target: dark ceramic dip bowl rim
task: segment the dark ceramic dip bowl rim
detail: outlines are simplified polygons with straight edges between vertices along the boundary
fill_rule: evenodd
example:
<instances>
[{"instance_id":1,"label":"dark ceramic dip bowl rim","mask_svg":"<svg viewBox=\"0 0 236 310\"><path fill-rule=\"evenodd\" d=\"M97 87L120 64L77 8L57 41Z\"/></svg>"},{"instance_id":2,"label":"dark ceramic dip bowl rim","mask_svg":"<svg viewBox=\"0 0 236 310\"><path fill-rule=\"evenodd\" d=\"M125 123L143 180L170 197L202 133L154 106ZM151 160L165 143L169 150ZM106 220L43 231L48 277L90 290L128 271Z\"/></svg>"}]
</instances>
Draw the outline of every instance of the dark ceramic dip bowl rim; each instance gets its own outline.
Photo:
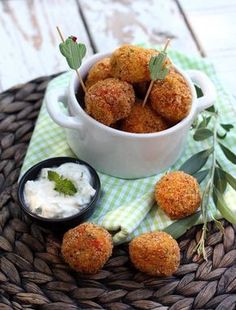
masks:
<instances>
[{"instance_id":1,"label":"dark ceramic dip bowl rim","mask_svg":"<svg viewBox=\"0 0 236 310\"><path fill-rule=\"evenodd\" d=\"M52 157L39 162L27 170L20 179L17 192L18 200L22 210L32 219L37 221L39 223L47 225L50 224L65 224L69 226L74 222L80 222L85 219L91 214L98 200L100 195L101 187L100 179L95 169L90 165L88 163L76 158L68 157ZM75 163L83 165L87 167L91 175L92 180L91 184L96 191L90 202L82 210L75 214L68 217L58 218L55 219L53 218L42 217L32 212L27 205L24 198L24 189L25 185L28 180L35 180L39 175L40 171L44 168L51 168L60 166L65 163ZM87 217L86 215L89 213Z\"/></svg>"}]
</instances>

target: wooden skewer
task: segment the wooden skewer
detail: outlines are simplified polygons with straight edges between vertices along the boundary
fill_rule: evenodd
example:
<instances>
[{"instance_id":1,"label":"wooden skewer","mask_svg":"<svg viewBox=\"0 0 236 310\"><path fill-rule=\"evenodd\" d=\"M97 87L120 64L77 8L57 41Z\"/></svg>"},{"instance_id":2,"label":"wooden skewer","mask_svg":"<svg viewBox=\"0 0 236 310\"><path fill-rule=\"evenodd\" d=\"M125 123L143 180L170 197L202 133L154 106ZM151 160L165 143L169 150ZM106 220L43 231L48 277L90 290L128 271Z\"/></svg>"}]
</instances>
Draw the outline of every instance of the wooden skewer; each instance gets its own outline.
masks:
<instances>
[{"instance_id":1,"label":"wooden skewer","mask_svg":"<svg viewBox=\"0 0 236 310\"><path fill-rule=\"evenodd\" d=\"M149 85L148 89L143 102L142 107L144 107L146 103L152 88L155 81L153 80L152 80Z\"/></svg>"},{"instance_id":2,"label":"wooden skewer","mask_svg":"<svg viewBox=\"0 0 236 310\"><path fill-rule=\"evenodd\" d=\"M171 40L168 38L165 44L163 51L166 52L166 51Z\"/></svg>"},{"instance_id":3,"label":"wooden skewer","mask_svg":"<svg viewBox=\"0 0 236 310\"><path fill-rule=\"evenodd\" d=\"M82 78L78 69L75 70L80 82L83 89L86 94L86 88ZM64 43L65 41L64 37L59 27L57 25L56 28L60 37L62 42Z\"/></svg>"},{"instance_id":4,"label":"wooden skewer","mask_svg":"<svg viewBox=\"0 0 236 310\"><path fill-rule=\"evenodd\" d=\"M57 25L56 28L60 37L62 42L64 43L65 41L61 31L59 27Z\"/></svg>"},{"instance_id":5,"label":"wooden skewer","mask_svg":"<svg viewBox=\"0 0 236 310\"><path fill-rule=\"evenodd\" d=\"M152 88L155 81L153 80L152 80L149 85L148 89L143 102L142 107L144 107L146 103ZM170 39L167 39L167 40L164 47L163 51L165 52L167 49L170 42Z\"/></svg>"}]
</instances>

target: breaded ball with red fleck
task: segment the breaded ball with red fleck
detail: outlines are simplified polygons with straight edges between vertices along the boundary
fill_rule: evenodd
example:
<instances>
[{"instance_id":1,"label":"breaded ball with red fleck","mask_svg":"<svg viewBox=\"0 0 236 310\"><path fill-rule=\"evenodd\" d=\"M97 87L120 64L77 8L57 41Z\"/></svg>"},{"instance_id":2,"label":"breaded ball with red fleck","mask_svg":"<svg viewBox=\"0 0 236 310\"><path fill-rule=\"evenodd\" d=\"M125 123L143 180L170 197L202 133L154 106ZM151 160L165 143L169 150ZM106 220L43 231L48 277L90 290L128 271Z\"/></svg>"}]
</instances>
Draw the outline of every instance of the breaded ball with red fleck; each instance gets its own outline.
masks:
<instances>
[{"instance_id":1,"label":"breaded ball with red fleck","mask_svg":"<svg viewBox=\"0 0 236 310\"><path fill-rule=\"evenodd\" d=\"M150 93L150 101L153 109L159 114L168 120L172 122L178 122L187 116L190 110L192 98L191 91L184 78L177 72L172 69L163 81L156 81L154 84Z\"/></svg>"},{"instance_id":2,"label":"breaded ball with red fleck","mask_svg":"<svg viewBox=\"0 0 236 310\"><path fill-rule=\"evenodd\" d=\"M91 223L84 223L72 229L71 229L64 234L61 251L65 261L69 264L71 268L77 271L82 273L93 274L98 272L104 265L112 254L112 238L108 231L101 227Z\"/></svg>"},{"instance_id":3,"label":"breaded ball with red fleck","mask_svg":"<svg viewBox=\"0 0 236 310\"><path fill-rule=\"evenodd\" d=\"M147 81L150 81L150 76L148 64L152 56L158 55L158 51L153 49L149 49L132 45L123 45L112 53L110 62L111 66L111 72L113 76L117 78L131 83L135 83ZM169 59L166 63L170 63Z\"/></svg>"},{"instance_id":4,"label":"breaded ball with red fleck","mask_svg":"<svg viewBox=\"0 0 236 310\"><path fill-rule=\"evenodd\" d=\"M110 70L110 58L108 57L100 60L92 66L92 67L89 71L85 84L87 89L97 82L104 79L112 77Z\"/></svg>"},{"instance_id":5,"label":"breaded ball with red fleck","mask_svg":"<svg viewBox=\"0 0 236 310\"><path fill-rule=\"evenodd\" d=\"M145 233L135 238L130 242L129 247L129 252L130 258L135 267L139 270L152 276L169 276L176 272L179 266L180 262L180 250L177 242L168 234L164 232L157 232Z\"/></svg>"},{"instance_id":6,"label":"breaded ball with red fleck","mask_svg":"<svg viewBox=\"0 0 236 310\"><path fill-rule=\"evenodd\" d=\"M143 106L141 102L137 102L132 108L131 112L128 117L122 120L121 123L121 127L120 129L127 132L136 133L151 133L160 131L164 130L168 128L168 125L164 119L155 112L152 108L147 105Z\"/></svg>"},{"instance_id":7,"label":"breaded ball with red fleck","mask_svg":"<svg viewBox=\"0 0 236 310\"><path fill-rule=\"evenodd\" d=\"M135 96L133 88L129 83L113 78L109 78L98 82L90 87L87 91L85 95L85 104L86 112L95 119L100 122L104 124L109 126L119 120L124 118L128 116L135 101Z\"/></svg>"},{"instance_id":8,"label":"breaded ball with red fleck","mask_svg":"<svg viewBox=\"0 0 236 310\"><path fill-rule=\"evenodd\" d=\"M157 182L155 190L155 197L158 204L161 209L173 220L181 219L188 216L192 214L199 208L201 201L200 187L196 179L192 176L181 171L176 171L168 173L164 176Z\"/></svg>"}]
</instances>

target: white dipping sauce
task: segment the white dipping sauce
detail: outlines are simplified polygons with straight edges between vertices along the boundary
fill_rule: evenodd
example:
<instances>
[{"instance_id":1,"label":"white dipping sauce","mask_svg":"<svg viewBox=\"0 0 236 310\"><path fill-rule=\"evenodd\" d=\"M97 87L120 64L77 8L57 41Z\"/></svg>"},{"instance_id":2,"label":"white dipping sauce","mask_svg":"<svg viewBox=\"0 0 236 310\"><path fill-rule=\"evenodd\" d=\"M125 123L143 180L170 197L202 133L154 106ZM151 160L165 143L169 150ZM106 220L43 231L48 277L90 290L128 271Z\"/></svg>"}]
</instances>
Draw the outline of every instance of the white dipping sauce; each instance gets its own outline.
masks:
<instances>
[{"instance_id":1,"label":"white dipping sauce","mask_svg":"<svg viewBox=\"0 0 236 310\"><path fill-rule=\"evenodd\" d=\"M77 213L90 202L96 191L91 185L91 174L86 166L74 163L65 163L58 167L52 168L46 168L42 169L38 179L31 181L27 181L24 188L24 197L27 205L32 212L42 217L49 218L63 218L71 216ZM73 196L65 195L55 190L54 191L55 183L48 180L48 171L54 171L63 177L72 181L78 191Z\"/></svg>"}]
</instances>

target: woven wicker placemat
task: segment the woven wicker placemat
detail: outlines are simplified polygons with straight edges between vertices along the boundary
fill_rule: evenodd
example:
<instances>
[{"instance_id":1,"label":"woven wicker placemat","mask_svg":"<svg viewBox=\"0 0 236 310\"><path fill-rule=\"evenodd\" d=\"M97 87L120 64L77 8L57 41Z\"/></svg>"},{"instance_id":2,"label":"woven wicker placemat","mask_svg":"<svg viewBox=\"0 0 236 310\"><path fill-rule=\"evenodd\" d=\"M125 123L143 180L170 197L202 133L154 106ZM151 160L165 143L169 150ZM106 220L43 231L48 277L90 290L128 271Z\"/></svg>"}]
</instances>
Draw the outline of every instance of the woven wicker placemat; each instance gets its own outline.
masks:
<instances>
[{"instance_id":1,"label":"woven wicker placemat","mask_svg":"<svg viewBox=\"0 0 236 310\"><path fill-rule=\"evenodd\" d=\"M211 222L208 226L207 250L208 256L207 262L195 254L194 249L200 237L201 227L195 227L186 233L179 241L181 252L181 265L174 276L166 278L157 278L148 276L135 270L129 260L126 246L115 247L113 256L98 274L89 276L83 276L72 272L63 261L60 252L60 239L55 235L31 222L22 214L17 201L16 193L18 176L42 101L47 84L52 76L37 79L23 85L18 86L0 94L0 245L0 310L17 309L67 310L74 309L110 309L114 310L133 309L183 310L192 309L236 309L236 256L235 233L236 225L232 225L225 221L221 221L225 228L225 235L221 234Z\"/></svg>"}]
</instances>

